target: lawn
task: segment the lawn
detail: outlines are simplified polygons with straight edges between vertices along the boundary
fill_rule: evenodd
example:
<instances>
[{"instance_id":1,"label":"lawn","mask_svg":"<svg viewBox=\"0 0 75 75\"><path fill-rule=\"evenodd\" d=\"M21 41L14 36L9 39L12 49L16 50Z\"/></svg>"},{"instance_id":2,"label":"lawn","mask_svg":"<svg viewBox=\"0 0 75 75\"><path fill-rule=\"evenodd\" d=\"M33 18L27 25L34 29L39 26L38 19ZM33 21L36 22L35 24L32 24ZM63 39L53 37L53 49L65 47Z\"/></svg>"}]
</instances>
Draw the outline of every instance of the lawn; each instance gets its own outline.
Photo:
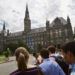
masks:
<instances>
[{"instance_id":1,"label":"lawn","mask_svg":"<svg viewBox=\"0 0 75 75\"><path fill-rule=\"evenodd\" d=\"M1 63L5 62L5 58L6 60L5 56L1 55L0 56L0 63Z\"/></svg>"}]
</instances>

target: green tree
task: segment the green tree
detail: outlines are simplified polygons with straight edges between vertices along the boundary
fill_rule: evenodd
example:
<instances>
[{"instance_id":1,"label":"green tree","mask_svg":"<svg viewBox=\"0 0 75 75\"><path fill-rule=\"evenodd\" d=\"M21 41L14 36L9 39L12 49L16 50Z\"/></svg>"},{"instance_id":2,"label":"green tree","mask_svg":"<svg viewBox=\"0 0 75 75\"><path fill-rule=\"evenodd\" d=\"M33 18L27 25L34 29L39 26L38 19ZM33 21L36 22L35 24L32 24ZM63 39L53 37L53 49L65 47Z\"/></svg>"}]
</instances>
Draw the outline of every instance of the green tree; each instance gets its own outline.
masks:
<instances>
[{"instance_id":1,"label":"green tree","mask_svg":"<svg viewBox=\"0 0 75 75\"><path fill-rule=\"evenodd\" d=\"M38 52L43 48L42 44L37 44L37 52Z\"/></svg>"},{"instance_id":2,"label":"green tree","mask_svg":"<svg viewBox=\"0 0 75 75\"><path fill-rule=\"evenodd\" d=\"M11 51L12 56L13 55L15 51L16 48L21 47L25 47L30 53L30 48L28 47L24 41L20 40L19 39L16 43L14 42L10 42L10 43L6 45L6 50L8 47Z\"/></svg>"},{"instance_id":3,"label":"green tree","mask_svg":"<svg viewBox=\"0 0 75 75\"><path fill-rule=\"evenodd\" d=\"M9 59L9 57L11 53L9 48L8 48L2 53L5 55L6 59L7 62Z\"/></svg>"},{"instance_id":4,"label":"green tree","mask_svg":"<svg viewBox=\"0 0 75 75\"><path fill-rule=\"evenodd\" d=\"M12 56L14 54L15 50L18 46L18 44L16 43L10 42L10 43L6 45L6 49L9 48L11 52Z\"/></svg>"},{"instance_id":5,"label":"green tree","mask_svg":"<svg viewBox=\"0 0 75 75\"><path fill-rule=\"evenodd\" d=\"M25 47L30 53L30 49L23 40L18 40L18 47Z\"/></svg>"}]
</instances>

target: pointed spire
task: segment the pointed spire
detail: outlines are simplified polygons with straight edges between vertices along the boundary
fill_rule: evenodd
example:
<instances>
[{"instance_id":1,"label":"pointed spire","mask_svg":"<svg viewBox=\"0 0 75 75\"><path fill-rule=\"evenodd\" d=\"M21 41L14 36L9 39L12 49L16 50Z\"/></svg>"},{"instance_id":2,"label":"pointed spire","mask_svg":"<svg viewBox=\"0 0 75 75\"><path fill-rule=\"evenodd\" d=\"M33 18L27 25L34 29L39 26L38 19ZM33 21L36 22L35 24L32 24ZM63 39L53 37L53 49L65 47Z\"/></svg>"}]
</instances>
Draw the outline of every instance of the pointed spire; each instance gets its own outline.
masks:
<instances>
[{"instance_id":1,"label":"pointed spire","mask_svg":"<svg viewBox=\"0 0 75 75\"><path fill-rule=\"evenodd\" d=\"M9 36L9 28L7 31L7 36Z\"/></svg>"},{"instance_id":2,"label":"pointed spire","mask_svg":"<svg viewBox=\"0 0 75 75\"><path fill-rule=\"evenodd\" d=\"M28 4L26 4L26 8L24 21L24 30L25 32L29 32L31 29L31 21L29 15Z\"/></svg>"},{"instance_id":3,"label":"pointed spire","mask_svg":"<svg viewBox=\"0 0 75 75\"><path fill-rule=\"evenodd\" d=\"M49 24L50 26L49 20L46 20L46 28L48 31L49 28Z\"/></svg>"},{"instance_id":4,"label":"pointed spire","mask_svg":"<svg viewBox=\"0 0 75 75\"><path fill-rule=\"evenodd\" d=\"M50 23L47 17L46 18L46 26L49 26Z\"/></svg>"},{"instance_id":5,"label":"pointed spire","mask_svg":"<svg viewBox=\"0 0 75 75\"><path fill-rule=\"evenodd\" d=\"M5 30L5 21L3 24L3 30Z\"/></svg>"},{"instance_id":6,"label":"pointed spire","mask_svg":"<svg viewBox=\"0 0 75 75\"><path fill-rule=\"evenodd\" d=\"M74 28L74 35L75 33L75 26Z\"/></svg>"},{"instance_id":7,"label":"pointed spire","mask_svg":"<svg viewBox=\"0 0 75 75\"><path fill-rule=\"evenodd\" d=\"M26 11L28 14L28 4L26 4Z\"/></svg>"},{"instance_id":8,"label":"pointed spire","mask_svg":"<svg viewBox=\"0 0 75 75\"><path fill-rule=\"evenodd\" d=\"M70 24L71 24L69 16L67 16L67 23Z\"/></svg>"},{"instance_id":9,"label":"pointed spire","mask_svg":"<svg viewBox=\"0 0 75 75\"><path fill-rule=\"evenodd\" d=\"M46 20L46 25L49 26L49 22L50 21Z\"/></svg>"},{"instance_id":10,"label":"pointed spire","mask_svg":"<svg viewBox=\"0 0 75 75\"><path fill-rule=\"evenodd\" d=\"M28 4L26 4L26 9L25 14L25 18L29 18L29 13L28 8Z\"/></svg>"}]
</instances>

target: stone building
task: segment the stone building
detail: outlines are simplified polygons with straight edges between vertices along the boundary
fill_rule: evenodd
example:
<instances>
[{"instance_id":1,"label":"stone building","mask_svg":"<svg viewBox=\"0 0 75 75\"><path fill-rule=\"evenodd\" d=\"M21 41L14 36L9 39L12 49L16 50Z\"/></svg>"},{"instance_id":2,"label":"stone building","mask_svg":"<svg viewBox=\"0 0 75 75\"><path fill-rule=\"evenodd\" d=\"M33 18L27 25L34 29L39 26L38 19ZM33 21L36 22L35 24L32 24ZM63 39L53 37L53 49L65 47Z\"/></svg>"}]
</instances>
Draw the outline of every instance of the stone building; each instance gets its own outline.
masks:
<instances>
[{"instance_id":1,"label":"stone building","mask_svg":"<svg viewBox=\"0 0 75 75\"><path fill-rule=\"evenodd\" d=\"M75 41L75 26L74 28L74 32L73 37Z\"/></svg>"},{"instance_id":2,"label":"stone building","mask_svg":"<svg viewBox=\"0 0 75 75\"><path fill-rule=\"evenodd\" d=\"M37 45L40 44L44 46L46 46L50 44L51 43L53 43L57 46L66 42L74 40L73 39L73 34L71 24L70 19L68 16L66 21L64 18L60 17L56 17L52 22L51 24L47 19L46 22L46 27L37 28L35 29L31 29L31 22L28 9L28 7L26 4L26 8L24 22L24 31L17 32L13 33L10 33L8 29L7 34L6 36L5 33L6 30L5 29L5 24L3 25L3 29L0 35L0 50L2 50L4 45L9 44L7 43L13 42L17 43L17 40L22 40L27 44L29 48L33 49L35 52L37 49Z\"/></svg>"}]
</instances>

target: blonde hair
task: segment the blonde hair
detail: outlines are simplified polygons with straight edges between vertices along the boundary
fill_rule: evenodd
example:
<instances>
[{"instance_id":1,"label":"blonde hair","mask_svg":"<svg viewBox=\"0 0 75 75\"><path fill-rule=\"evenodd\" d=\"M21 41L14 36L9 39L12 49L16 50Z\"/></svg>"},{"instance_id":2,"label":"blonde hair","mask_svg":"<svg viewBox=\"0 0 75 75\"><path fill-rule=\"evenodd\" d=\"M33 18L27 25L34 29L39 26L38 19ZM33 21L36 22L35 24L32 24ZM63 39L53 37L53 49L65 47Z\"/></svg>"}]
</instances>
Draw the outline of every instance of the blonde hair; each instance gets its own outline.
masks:
<instances>
[{"instance_id":1,"label":"blonde hair","mask_svg":"<svg viewBox=\"0 0 75 75\"><path fill-rule=\"evenodd\" d=\"M27 49L24 48L24 47L20 47L16 49L15 54L18 66L19 71L20 70L24 70L27 69L27 65L29 57L29 53L28 53Z\"/></svg>"}]
</instances>

